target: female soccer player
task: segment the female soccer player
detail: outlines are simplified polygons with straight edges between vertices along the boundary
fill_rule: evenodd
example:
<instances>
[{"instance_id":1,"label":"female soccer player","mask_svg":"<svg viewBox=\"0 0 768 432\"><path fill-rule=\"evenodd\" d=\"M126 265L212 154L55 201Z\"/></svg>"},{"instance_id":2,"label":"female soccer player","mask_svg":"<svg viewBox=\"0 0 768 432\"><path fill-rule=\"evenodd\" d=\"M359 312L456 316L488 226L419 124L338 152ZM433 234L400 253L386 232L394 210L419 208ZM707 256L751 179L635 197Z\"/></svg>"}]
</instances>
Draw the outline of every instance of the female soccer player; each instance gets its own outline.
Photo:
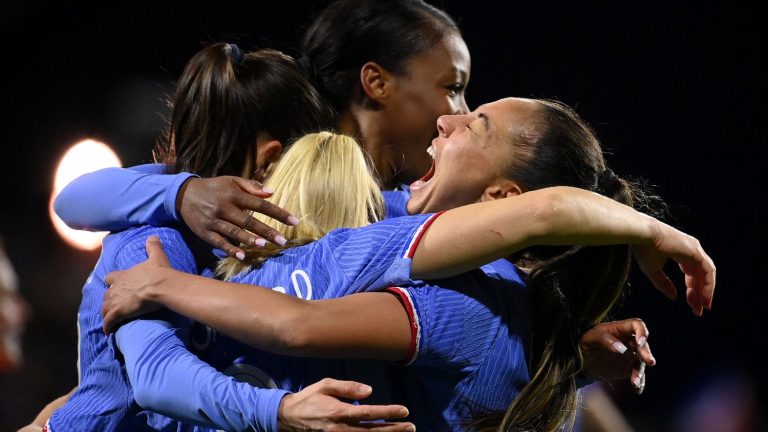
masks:
<instances>
[{"instance_id":1,"label":"female soccer player","mask_svg":"<svg viewBox=\"0 0 768 432\"><path fill-rule=\"evenodd\" d=\"M470 116L444 116L438 124L441 135L433 142L435 165L423 179L414 183L410 207L429 212L453 207L461 201L478 203L438 214L393 219L361 229L336 231L307 246L288 249L234 280L282 287L281 291L304 298L321 299L356 291L406 285L386 293L359 294L332 301L307 303L269 291L236 286L188 275L171 274L154 259L134 270L110 275L110 281L132 302L154 299L251 344L282 353L316 355L330 349L340 356L353 355L410 361L408 392L427 392L409 402L429 400L424 406L411 406L415 423L434 428L462 428L472 421L477 428L520 427L536 430L559 430L574 411L576 376L583 366L577 340L582 330L600 322L618 297L628 270L629 250L625 245L597 248L540 249L530 245L602 245L631 244L642 269L659 289L673 297L675 290L661 269L666 258L676 259L687 274L688 300L697 315L710 306L714 285L714 266L694 239L616 202L577 188L545 188L559 183L594 190L629 203L632 196L627 184L606 169L599 144L587 126L566 106L545 101L507 99L483 106ZM253 351L245 357L266 372L268 382L283 387L297 387L316 374L340 373L338 363L300 362ZM135 385L142 385L141 373L165 366L139 360L143 353L158 349L135 337L125 345L146 344L125 356ZM499 257L509 257L523 269L523 273L504 259L461 276L426 284L407 280L451 277ZM106 305L108 317L121 309L112 302ZM483 172L470 169L474 164L487 168ZM387 317L387 326L373 316ZM402 313L401 301L412 319Z\"/></svg>"},{"instance_id":2,"label":"female soccer player","mask_svg":"<svg viewBox=\"0 0 768 432\"><path fill-rule=\"evenodd\" d=\"M174 100L165 158L174 173L184 170L201 175L249 175L253 170L266 171L279 156L282 148L307 131L325 127L327 115L316 93L293 60L279 52L267 50L244 54L234 45L220 43L204 48L191 59L180 79ZM48 423L51 430L116 430L150 426L159 429L175 425L175 421L150 413L145 413L135 405L133 392L122 367L120 356L102 332L101 303L106 286L103 279L110 271L127 268L144 259L144 255L135 255L127 245L139 233L129 230L106 237L99 262L85 284L78 319L80 338L80 384L66 404L55 412ZM207 382L210 389L197 400L198 407L185 414L185 419L193 423L235 430L251 427L260 430L276 430L279 410L282 420L315 422L327 425L336 421L324 417L325 410L306 410L311 405L344 410L354 418L360 417L356 407L333 400L328 394L356 398L365 397L347 383L326 382L322 385L308 387L298 398L302 403L291 405L286 412L281 404L286 392L256 389L220 375ZM197 271L213 255L204 250L191 258L189 271ZM236 398L224 399L216 396L224 389L240 388ZM400 407L391 407L383 413L379 407L372 407L374 413L395 418ZM290 223L286 212L265 210ZM174 178L183 183L185 175ZM168 202L168 207L175 208L175 202ZM229 181L240 181L230 176ZM194 249L195 241L189 236Z\"/></svg>"}]
</instances>

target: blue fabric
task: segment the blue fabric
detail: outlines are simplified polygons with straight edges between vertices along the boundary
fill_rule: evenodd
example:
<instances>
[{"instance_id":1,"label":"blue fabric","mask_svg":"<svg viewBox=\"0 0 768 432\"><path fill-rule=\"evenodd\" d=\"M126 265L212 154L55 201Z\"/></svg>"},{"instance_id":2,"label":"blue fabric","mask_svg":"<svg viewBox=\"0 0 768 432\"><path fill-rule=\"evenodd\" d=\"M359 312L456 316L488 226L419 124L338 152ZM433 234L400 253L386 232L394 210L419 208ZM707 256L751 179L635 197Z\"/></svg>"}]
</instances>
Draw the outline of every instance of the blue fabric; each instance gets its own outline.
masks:
<instances>
[{"instance_id":1,"label":"blue fabric","mask_svg":"<svg viewBox=\"0 0 768 432\"><path fill-rule=\"evenodd\" d=\"M142 227L107 236L104 240L101 258L83 288L83 296L78 315L80 335L80 386L66 404L51 416L50 423L52 431L111 430L145 430L148 426L161 430L188 430L192 428L157 414L144 411L134 400L135 393L146 402L159 404L151 407L158 412L174 412L183 419L211 427L232 430L245 430L251 427L261 431L277 430L277 410L284 391L255 389L221 374L186 351L187 357L175 358L173 364L162 363L168 360L162 353L184 348L179 330L189 326L189 320L175 315L160 320L140 320L122 327L118 333L120 347L126 351L121 354L102 332L101 305L106 285L103 278L111 271L129 268L147 259L144 247L147 236L157 235L163 243L171 263L179 270L194 273L198 273L198 268L180 233L168 228ZM186 370L184 375L170 375L164 380L159 380L155 374L165 369ZM138 340L150 346L149 350L136 349L132 344ZM182 394L181 405L162 405ZM143 360L149 367L135 366ZM125 369L122 364L123 354L127 365ZM198 393L200 397L189 397ZM170 327L169 319L175 327Z\"/></svg>"},{"instance_id":2,"label":"blue fabric","mask_svg":"<svg viewBox=\"0 0 768 432\"><path fill-rule=\"evenodd\" d=\"M190 178L195 176L189 173L170 175L163 174L166 166L158 164L146 164L127 169L117 168L107 168L83 175L69 183L57 196L54 203L54 211L67 225L75 229L102 231L115 231L142 225L171 225L181 220L176 210L176 200L180 187Z\"/></svg>"}]
</instances>

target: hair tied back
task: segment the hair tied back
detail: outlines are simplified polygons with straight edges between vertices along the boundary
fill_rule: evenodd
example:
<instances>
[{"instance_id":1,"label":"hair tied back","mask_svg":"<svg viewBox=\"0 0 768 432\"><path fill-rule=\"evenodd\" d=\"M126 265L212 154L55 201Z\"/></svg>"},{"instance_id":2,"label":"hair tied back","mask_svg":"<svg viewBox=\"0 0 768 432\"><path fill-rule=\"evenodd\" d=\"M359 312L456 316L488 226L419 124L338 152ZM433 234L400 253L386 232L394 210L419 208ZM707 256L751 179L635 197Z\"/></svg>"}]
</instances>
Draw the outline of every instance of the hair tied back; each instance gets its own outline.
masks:
<instances>
[{"instance_id":1,"label":"hair tied back","mask_svg":"<svg viewBox=\"0 0 768 432\"><path fill-rule=\"evenodd\" d=\"M618 182L619 178L610 168L606 168L601 174L598 179L597 186L597 192L607 196L613 189L617 182Z\"/></svg>"},{"instance_id":2,"label":"hair tied back","mask_svg":"<svg viewBox=\"0 0 768 432\"><path fill-rule=\"evenodd\" d=\"M230 50L230 54L231 60L233 64L239 64L243 61L244 55L241 49L235 44L229 44Z\"/></svg>"}]
</instances>

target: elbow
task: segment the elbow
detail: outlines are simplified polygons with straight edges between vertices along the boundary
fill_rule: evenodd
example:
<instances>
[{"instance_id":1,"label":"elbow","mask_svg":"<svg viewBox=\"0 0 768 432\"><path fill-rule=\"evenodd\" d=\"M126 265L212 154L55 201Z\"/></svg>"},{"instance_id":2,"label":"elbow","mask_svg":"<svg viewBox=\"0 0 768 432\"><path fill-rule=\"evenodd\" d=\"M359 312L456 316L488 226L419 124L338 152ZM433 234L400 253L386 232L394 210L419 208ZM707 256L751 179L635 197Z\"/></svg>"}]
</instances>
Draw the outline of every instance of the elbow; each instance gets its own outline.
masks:
<instances>
[{"instance_id":1,"label":"elbow","mask_svg":"<svg viewBox=\"0 0 768 432\"><path fill-rule=\"evenodd\" d=\"M56 197L53 204L53 208L56 215L69 227L75 229L82 229L83 227L81 223L77 219L75 213L68 211L75 206L70 205L67 190L65 187Z\"/></svg>"},{"instance_id":2,"label":"elbow","mask_svg":"<svg viewBox=\"0 0 768 432\"><path fill-rule=\"evenodd\" d=\"M311 308L296 308L305 310L298 310L290 314L283 316L277 328L274 347L276 353L284 355L301 356L299 357L316 355L316 347L314 343L316 339L313 335L314 330L312 323L313 322Z\"/></svg>"},{"instance_id":3,"label":"elbow","mask_svg":"<svg viewBox=\"0 0 768 432\"><path fill-rule=\"evenodd\" d=\"M556 188L540 190L540 193L536 195L536 199L528 206L529 212L530 224L526 225L530 228L529 236L532 243L533 244L550 234L562 223L562 215L565 214L567 205L567 190Z\"/></svg>"}]
</instances>

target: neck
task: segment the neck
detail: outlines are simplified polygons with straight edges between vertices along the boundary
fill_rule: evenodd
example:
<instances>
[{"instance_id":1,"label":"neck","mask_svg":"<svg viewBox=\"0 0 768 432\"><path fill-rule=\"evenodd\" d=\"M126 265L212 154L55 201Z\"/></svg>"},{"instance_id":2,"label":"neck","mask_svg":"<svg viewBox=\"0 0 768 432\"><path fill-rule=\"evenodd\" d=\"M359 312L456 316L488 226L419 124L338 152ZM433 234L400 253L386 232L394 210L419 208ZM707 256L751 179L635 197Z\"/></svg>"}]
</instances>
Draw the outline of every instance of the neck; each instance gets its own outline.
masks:
<instances>
[{"instance_id":1,"label":"neck","mask_svg":"<svg viewBox=\"0 0 768 432\"><path fill-rule=\"evenodd\" d=\"M396 182L392 182L392 175L397 169L390 159L385 142L386 128L382 127L386 123L382 117L383 111L363 107L359 104L353 103L347 111L340 115L336 126L340 133L355 138L361 146L368 154L372 161L382 188L389 189L396 186Z\"/></svg>"}]
</instances>

